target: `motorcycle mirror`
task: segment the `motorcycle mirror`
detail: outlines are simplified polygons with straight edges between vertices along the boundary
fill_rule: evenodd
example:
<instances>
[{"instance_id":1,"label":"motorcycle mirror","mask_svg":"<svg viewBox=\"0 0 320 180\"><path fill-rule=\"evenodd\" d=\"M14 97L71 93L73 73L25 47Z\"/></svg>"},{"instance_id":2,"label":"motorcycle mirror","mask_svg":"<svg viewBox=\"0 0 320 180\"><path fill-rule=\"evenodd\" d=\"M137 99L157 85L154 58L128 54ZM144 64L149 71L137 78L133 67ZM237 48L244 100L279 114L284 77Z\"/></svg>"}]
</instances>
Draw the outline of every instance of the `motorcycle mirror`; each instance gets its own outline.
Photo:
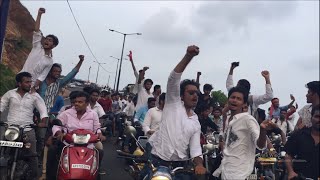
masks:
<instances>
[{"instance_id":1,"label":"motorcycle mirror","mask_svg":"<svg viewBox=\"0 0 320 180\"><path fill-rule=\"evenodd\" d=\"M127 136L131 136L135 137L136 133L136 129L132 126L127 126L125 129L125 133Z\"/></svg>"},{"instance_id":2,"label":"motorcycle mirror","mask_svg":"<svg viewBox=\"0 0 320 180\"><path fill-rule=\"evenodd\" d=\"M61 126L63 126L62 122L60 122L62 121L58 119L54 119L52 122L52 125Z\"/></svg>"},{"instance_id":3,"label":"motorcycle mirror","mask_svg":"<svg viewBox=\"0 0 320 180\"><path fill-rule=\"evenodd\" d=\"M210 153L214 151L215 147L213 144L207 144L203 146L203 148L205 151L204 155Z\"/></svg>"}]
</instances>

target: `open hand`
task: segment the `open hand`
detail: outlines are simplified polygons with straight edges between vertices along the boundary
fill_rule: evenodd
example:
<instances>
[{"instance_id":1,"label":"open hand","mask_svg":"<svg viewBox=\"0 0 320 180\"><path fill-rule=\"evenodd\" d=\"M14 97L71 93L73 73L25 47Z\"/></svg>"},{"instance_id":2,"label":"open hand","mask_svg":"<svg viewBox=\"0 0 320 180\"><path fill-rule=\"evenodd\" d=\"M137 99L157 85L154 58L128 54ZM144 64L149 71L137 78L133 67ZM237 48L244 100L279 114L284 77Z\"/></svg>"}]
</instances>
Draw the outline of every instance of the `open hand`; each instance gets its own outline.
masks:
<instances>
[{"instance_id":1,"label":"open hand","mask_svg":"<svg viewBox=\"0 0 320 180\"><path fill-rule=\"evenodd\" d=\"M143 71L147 71L149 68L150 67L147 66L143 67Z\"/></svg>"},{"instance_id":2,"label":"open hand","mask_svg":"<svg viewBox=\"0 0 320 180\"><path fill-rule=\"evenodd\" d=\"M45 8L39 8L38 13L39 14L44 14L45 12Z\"/></svg>"},{"instance_id":3,"label":"open hand","mask_svg":"<svg viewBox=\"0 0 320 180\"><path fill-rule=\"evenodd\" d=\"M194 45L190 46L187 48L187 53L185 53L189 56L193 57L198 55L200 51L199 52L199 47L198 47Z\"/></svg>"},{"instance_id":4,"label":"open hand","mask_svg":"<svg viewBox=\"0 0 320 180\"><path fill-rule=\"evenodd\" d=\"M261 128L267 130L271 130L277 127L277 125L276 124L271 121L273 120L264 120L260 125Z\"/></svg>"}]
</instances>

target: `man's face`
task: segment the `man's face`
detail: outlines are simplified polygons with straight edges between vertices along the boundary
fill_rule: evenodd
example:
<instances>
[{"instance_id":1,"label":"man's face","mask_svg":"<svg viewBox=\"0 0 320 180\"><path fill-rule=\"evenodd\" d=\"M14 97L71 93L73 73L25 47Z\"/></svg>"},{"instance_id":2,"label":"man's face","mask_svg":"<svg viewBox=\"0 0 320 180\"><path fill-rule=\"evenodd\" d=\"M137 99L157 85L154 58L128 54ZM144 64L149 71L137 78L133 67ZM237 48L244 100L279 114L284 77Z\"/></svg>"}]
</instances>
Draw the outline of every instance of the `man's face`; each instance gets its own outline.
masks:
<instances>
[{"instance_id":1,"label":"man's face","mask_svg":"<svg viewBox=\"0 0 320 180\"><path fill-rule=\"evenodd\" d=\"M182 99L184 103L185 106L189 108L195 108L197 104L198 100L198 97L199 91L197 87L193 85L187 85L185 88L184 95L183 93Z\"/></svg>"},{"instance_id":2,"label":"man's face","mask_svg":"<svg viewBox=\"0 0 320 180\"><path fill-rule=\"evenodd\" d=\"M228 104L229 108L231 111L235 111L242 112L243 108L247 105L244 102L244 98L242 93L238 92L233 92L228 99Z\"/></svg>"},{"instance_id":3,"label":"man's face","mask_svg":"<svg viewBox=\"0 0 320 180\"><path fill-rule=\"evenodd\" d=\"M147 84L146 82L144 86L146 90L150 90L153 84L150 82L147 82Z\"/></svg>"},{"instance_id":4,"label":"man's face","mask_svg":"<svg viewBox=\"0 0 320 180\"><path fill-rule=\"evenodd\" d=\"M287 112L285 111L281 111L280 116L280 120L285 120L285 118L287 114Z\"/></svg>"},{"instance_id":5,"label":"man's face","mask_svg":"<svg viewBox=\"0 0 320 180\"><path fill-rule=\"evenodd\" d=\"M320 131L320 111L318 110L317 109L312 117L311 121L312 125L312 128L316 130Z\"/></svg>"},{"instance_id":6,"label":"man's face","mask_svg":"<svg viewBox=\"0 0 320 180\"><path fill-rule=\"evenodd\" d=\"M156 95L160 95L161 93L161 88L157 88L159 89L156 89L155 93Z\"/></svg>"},{"instance_id":7,"label":"man's face","mask_svg":"<svg viewBox=\"0 0 320 180\"><path fill-rule=\"evenodd\" d=\"M221 111L217 110L214 110L213 113L212 113L215 118L222 116L221 115Z\"/></svg>"},{"instance_id":8,"label":"man's face","mask_svg":"<svg viewBox=\"0 0 320 180\"><path fill-rule=\"evenodd\" d=\"M44 49L53 49L55 46L53 42L53 38L49 37L45 37L44 39L43 46Z\"/></svg>"},{"instance_id":9,"label":"man's face","mask_svg":"<svg viewBox=\"0 0 320 180\"><path fill-rule=\"evenodd\" d=\"M50 70L50 75L53 79L57 79L61 76L61 72L62 72L61 68L57 67L53 67L51 71Z\"/></svg>"},{"instance_id":10,"label":"man's face","mask_svg":"<svg viewBox=\"0 0 320 180\"><path fill-rule=\"evenodd\" d=\"M206 110L202 112L201 111L201 115L205 118L207 118L208 117L210 113L210 109L208 109Z\"/></svg>"},{"instance_id":11,"label":"man's face","mask_svg":"<svg viewBox=\"0 0 320 180\"><path fill-rule=\"evenodd\" d=\"M155 101L152 101L148 103L148 109L150 109L154 107L155 107Z\"/></svg>"},{"instance_id":12,"label":"man's face","mask_svg":"<svg viewBox=\"0 0 320 180\"><path fill-rule=\"evenodd\" d=\"M18 87L25 92L29 92L31 88L32 82L31 78L29 77L23 77L22 80L23 81L18 83Z\"/></svg>"},{"instance_id":13,"label":"man's face","mask_svg":"<svg viewBox=\"0 0 320 180\"><path fill-rule=\"evenodd\" d=\"M273 100L272 101L272 105L276 108L280 107L279 106L279 99L275 99Z\"/></svg>"},{"instance_id":14,"label":"man's face","mask_svg":"<svg viewBox=\"0 0 320 180\"><path fill-rule=\"evenodd\" d=\"M211 90L205 89L204 90L204 94L206 95L210 95Z\"/></svg>"},{"instance_id":15,"label":"man's face","mask_svg":"<svg viewBox=\"0 0 320 180\"><path fill-rule=\"evenodd\" d=\"M307 103L312 103L313 99L313 97L315 93L313 93L309 88L308 91L306 95L307 101Z\"/></svg>"},{"instance_id":16,"label":"man's face","mask_svg":"<svg viewBox=\"0 0 320 180\"><path fill-rule=\"evenodd\" d=\"M91 100L91 102L96 102L98 99L99 98L99 94L96 92L92 92L90 96Z\"/></svg>"},{"instance_id":17,"label":"man's face","mask_svg":"<svg viewBox=\"0 0 320 180\"><path fill-rule=\"evenodd\" d=\"M85 111L88 105L88 102L86 101L86 97L76 97L75 100L74 106L76 111L78 112L81 111Z\"/></svg>"}]
</instances>

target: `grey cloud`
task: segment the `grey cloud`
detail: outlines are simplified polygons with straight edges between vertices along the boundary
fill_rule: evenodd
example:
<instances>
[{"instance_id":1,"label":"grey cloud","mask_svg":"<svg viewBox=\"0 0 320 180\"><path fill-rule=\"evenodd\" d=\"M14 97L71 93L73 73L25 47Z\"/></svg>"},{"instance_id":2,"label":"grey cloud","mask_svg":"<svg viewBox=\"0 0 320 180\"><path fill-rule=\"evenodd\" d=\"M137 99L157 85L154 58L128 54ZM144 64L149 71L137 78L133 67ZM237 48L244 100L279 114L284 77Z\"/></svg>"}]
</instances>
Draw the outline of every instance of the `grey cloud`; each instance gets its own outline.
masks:
<instances>
[{"instance_id":1,"label":"grey cloud","mask_svg":"<svg viewBox=\"0 0 320 180\"><path fill-rule=\"evenodd\" d=\"M312 72L314 71L319 72L319 64L320 66L319 59L319 54L316 54L312 55L301 57L295 59L290 63L288 64L292 65L292 64L296 66L300 71L308 72Z\"/></svg>"}]
</instances>

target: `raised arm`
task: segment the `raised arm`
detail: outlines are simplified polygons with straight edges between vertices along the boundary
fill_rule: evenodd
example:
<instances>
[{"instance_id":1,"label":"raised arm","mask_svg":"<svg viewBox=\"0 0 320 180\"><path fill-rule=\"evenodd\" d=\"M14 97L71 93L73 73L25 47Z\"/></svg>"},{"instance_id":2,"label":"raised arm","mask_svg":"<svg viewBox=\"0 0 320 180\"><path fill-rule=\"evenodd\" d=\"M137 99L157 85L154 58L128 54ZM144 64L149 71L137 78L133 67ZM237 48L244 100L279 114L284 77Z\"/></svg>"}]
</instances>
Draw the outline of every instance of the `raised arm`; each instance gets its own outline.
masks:
<instances>
[{"instance_id":1,"label":"raised arm","mask_svg":"<svg viewBox=\"0 0 320 180\"><path fill-rule=\"evenodd\" d=\"M37 18L36 18L34 31L38 32L40 29L40 23L42 14L46 13L45 12L45 8L39 8Z\"/></svg>"},{"instance_id":2,"label":"raised arm","mask_svg":"<svg viewBox=\"0 0 320 180\"><path fill-rule=\"evenodd\" d=\"M295 97L291 94L290 95L291 102L287 105L289 109L291 106L292 106L295 101Z\"/></svg>"},{"instance_id":3,"label":"raised arm","mask_svg":"<svg viewBox=\"0 0 320 180\"><path fill-rule=\"evenodd\" d=\"M132 66L133 71L136 78L138 78L138 74L139 75L134 64L132 55L132 51L129 51L129 55L127 55L129 58L130 62Z\"/></svg>"},{"instance_id":4,"label":"raised arm","mask_svg":"<svg viewBox=\"0 0 320 180\"><path fill-rule=\"evenodd\" d=\"M199 85L200 84L199 81L201 74L201 72L197 72L197 76L196 81Z\"/></svg>"},{"instance_id":5,"label":"raised arm","mask_svg":"<svg viewBox=\"0 0 320 180\"><path fill-rule=\"evenodd\" d=\"M79 55L79 61L78 63L73 70L66 75L60 82L61 85L60 86L62 87L69 83L75 76L79 71L81 66L82 66L83 60L84 62L84 55Z\"/></svg>"},{"instance_id":6,"label":"raised arm","mask_svg":"<svg viewBox=\"0 0 320 180\"><path fill-rule=\"evenodd\" d=\"M185 55L182 60L178 63L174 69L175 72L177 73L181 73L185 70L186 66L190 63L193 57L198 55L199 53L199 47L198 47L194 45L187 47L187 51Z\"/></svg>"},{"instance_id":7,"label":"raised arm","mask_svg":"<svg viewBox=\"0 0 320 180\"><path fill-rule=\"evenodd\" d=\"M270 75L269 71L265 71L267 70L263 71L262 70L261 74L264 78L266 83L266 93L262 95L254 95L252 96L253 100L253 103L258 106L259 105L264 104L272 100L273 96L273 91L271 86Z\"/></svg>"},{"instance_id":8,"label":"raised arm","mask_svg":"<svg viewBox=\"0 0 320 180\"><path fill-rule=\"evenodd\" d=\"M235 63L233 62L230 67L229 73L226 81L226 86L228 92L233 86L234 88L233 77L233 70L237 67Z\"/></svg>"}]
</instances>

